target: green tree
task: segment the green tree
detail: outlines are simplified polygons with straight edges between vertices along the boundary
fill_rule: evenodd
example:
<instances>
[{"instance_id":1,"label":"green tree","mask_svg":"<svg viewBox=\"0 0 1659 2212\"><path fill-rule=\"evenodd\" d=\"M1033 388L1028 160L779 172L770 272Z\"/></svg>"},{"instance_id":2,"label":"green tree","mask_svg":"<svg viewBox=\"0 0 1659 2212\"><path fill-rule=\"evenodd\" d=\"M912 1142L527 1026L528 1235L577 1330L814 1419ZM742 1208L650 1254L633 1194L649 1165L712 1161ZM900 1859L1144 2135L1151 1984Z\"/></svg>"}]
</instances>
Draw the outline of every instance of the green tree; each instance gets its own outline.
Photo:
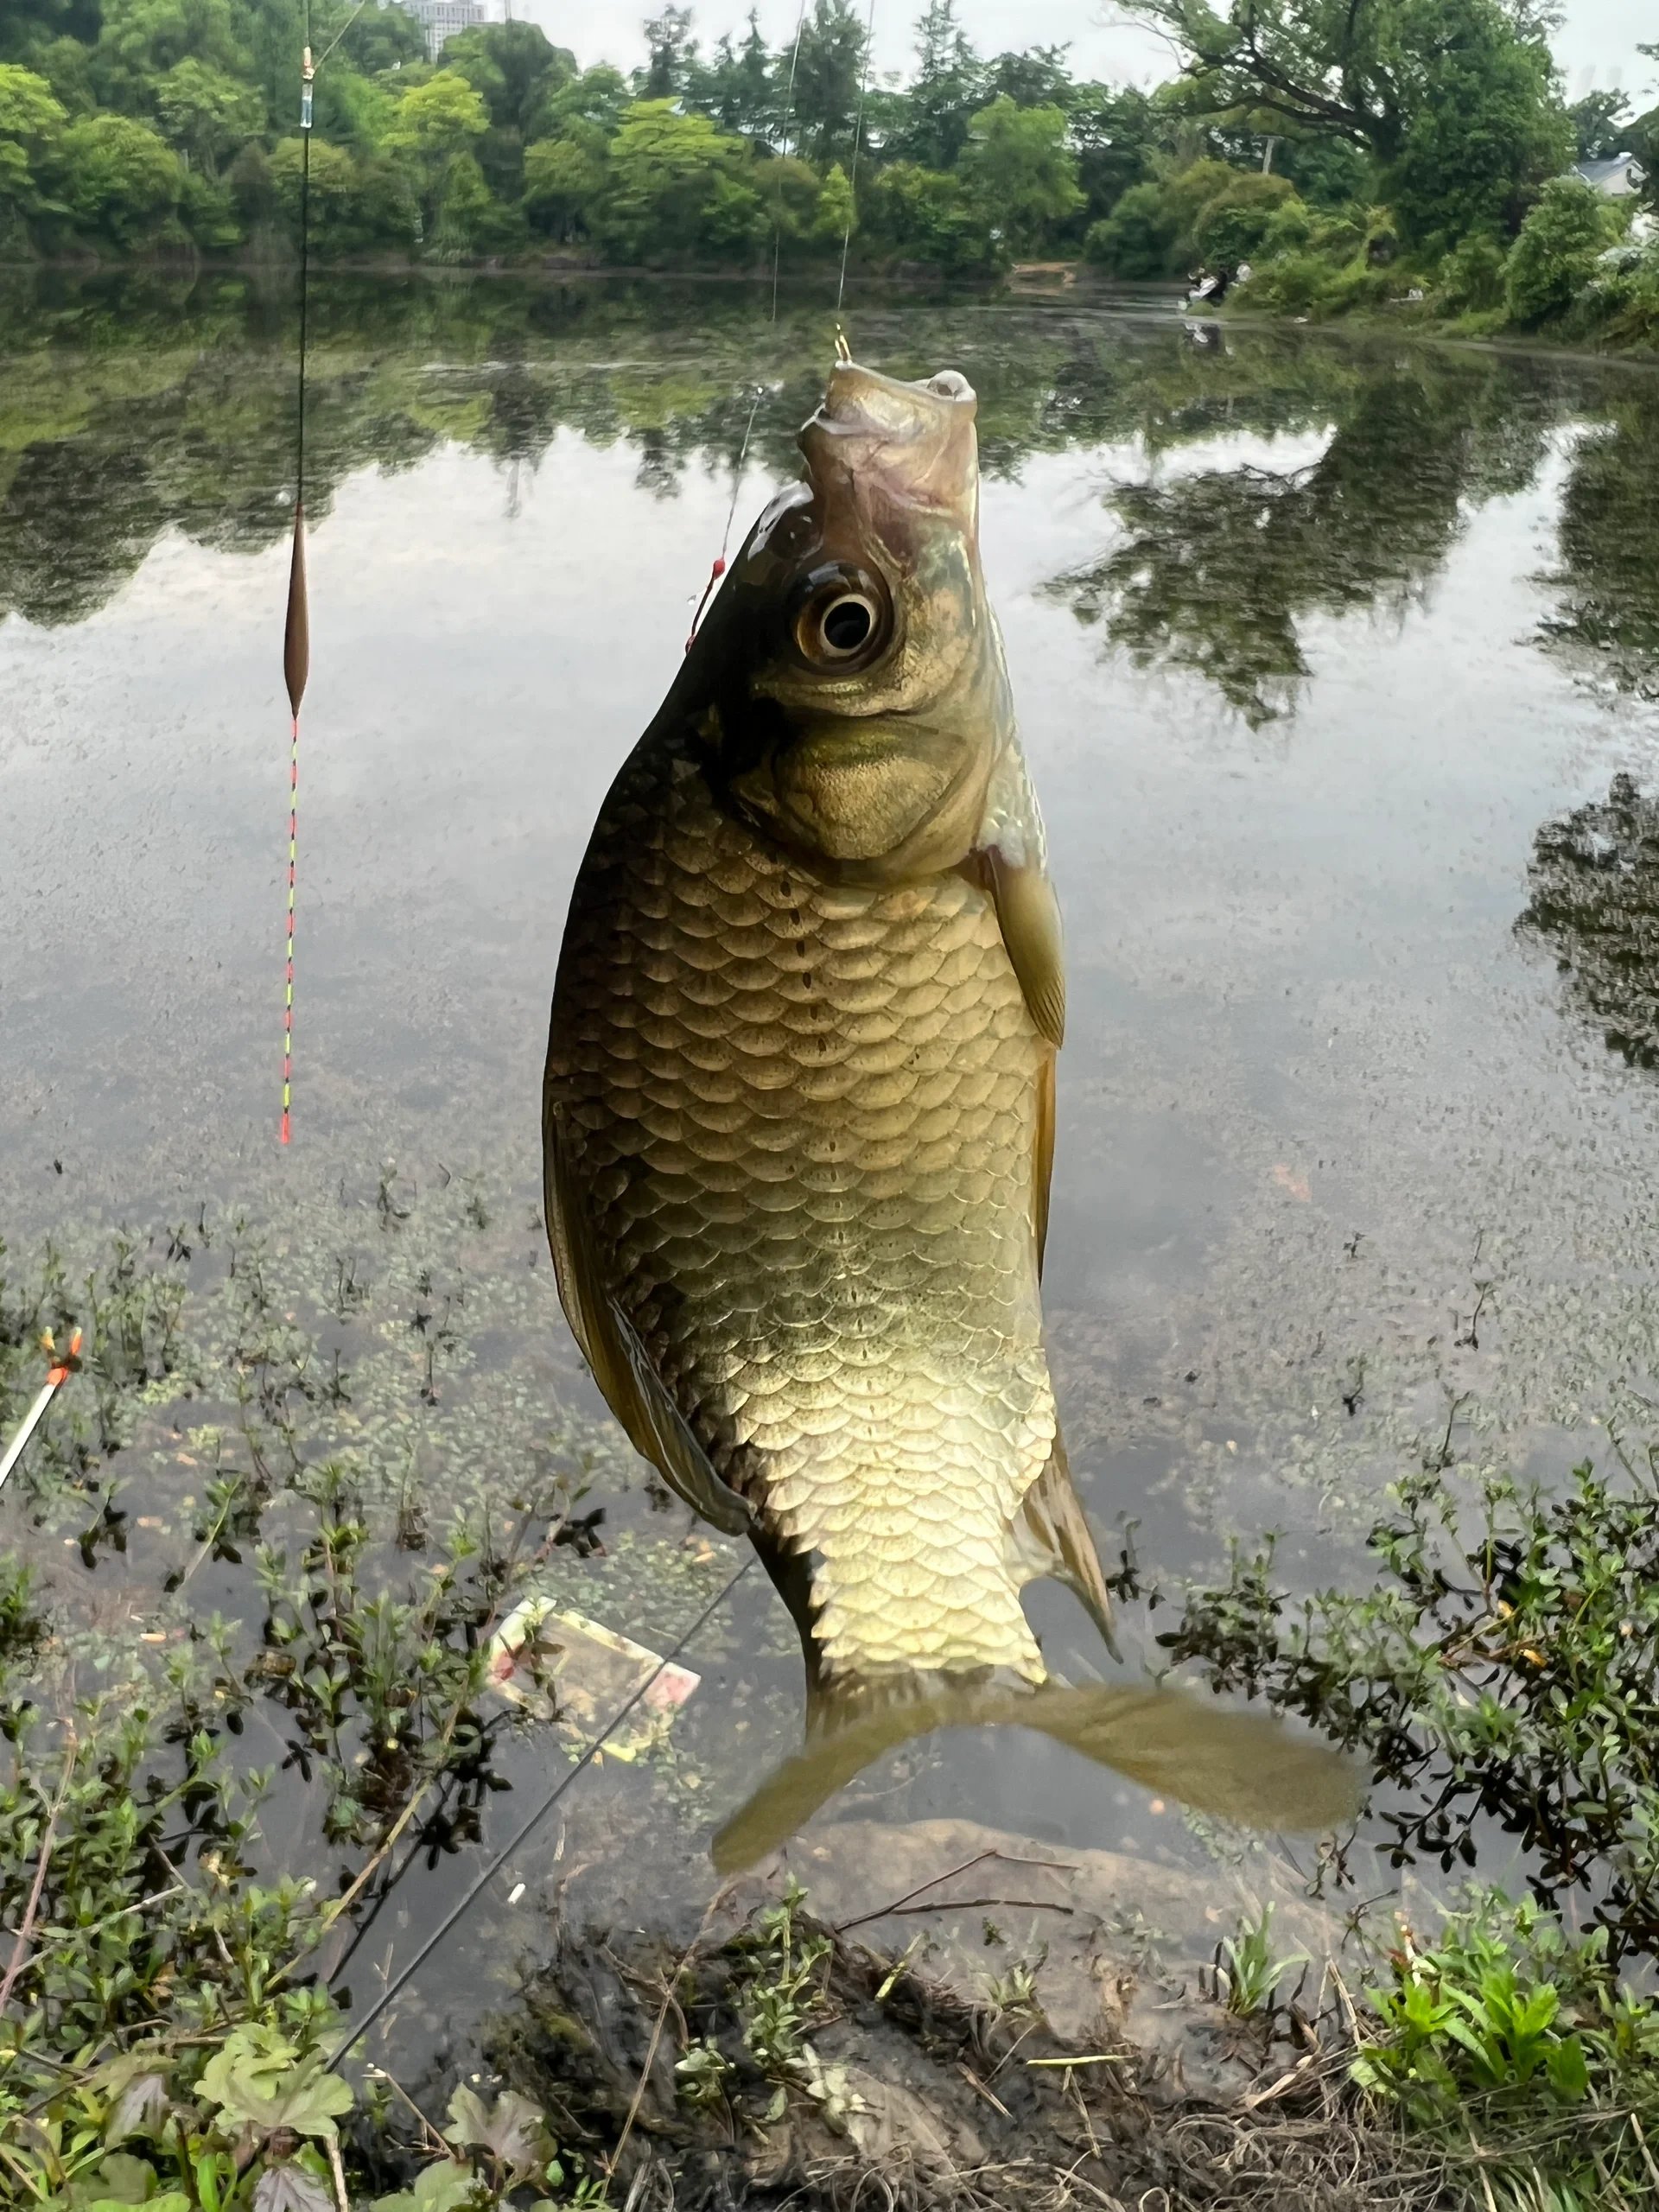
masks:
<instances>
[{"instance_id":1,"label":"green tree","mask_svg":"<svg viewBox=\"0 0 1659 2212\"><path fill-rule=\"evenodd\" d=\"M1515 233L1536 188L1560 171L1573 156L1572 128L1554 99L1548 50L1522 42L1493 25L1503 21L1489 0L1447 0L1449 13L1463 9L1482 33L1439 55L1395 155L1382 171L1382 188L1408 241L1441 251L1464 236L1484 229Z\"/></svg>"},{"instance_id":2,"label":"green tree","mask_svg":"<svg viewBox=\"0 0 1659 2212\"><path fill-rule=\"evenodd\" d=\"M1580 160L1611 158L1628 149L1628 129L1634 119L1628 98L1620 91L1592 91L1567 109L1567 114L1574 133L1576 157Z\"/></svg>"},{"instance_id":3,"label":"green tree","mask_svg":"<svg viewBox=\"0 0 1659 2212\"><path fill-rule=\"evenodd\" d=\"M442 67L455 69L484 98L493 127L516 130L524 141L536 135L536 127L548 95L579 76L574 54L551 44L539 25L524 20L474 26L451 36L442 51Z\"/></svg>"},{"instance_id":4,"label":"green tree","mask_svg":"<svg viewBox=\"0 0 1659 2212\"><path fill-rule=\"evenodd\" d=\"M37 61L42 48L65 36L89 45L97 39L99 18L99 0L9 0L0 13L0 59Z\"/></svg>"},{"instance_id":5,"label":"green tree","mask_svg":"<svg viewBox=\"0 0 1659 2212\"><path fill-rule=\"evenodd\" d=\"M1071 141L1078 156L1078 181L1085 198L1087 216L1091 221L1109 214L1125 190L1151 177L1155 156L1167 149L1167 124L1154 100L1136 87L1113 88L1097 82L1072 87L1070 119Z\"/></svg>"},{"instance_id":6,"label":"green tree","mask_svg":"<svg viewBox=\"0 0 1659 2212\"><path fill-rule=\"evenodd\" d=\"M632 100L626 82L619 71L607 64L589 67L575 79L543 96L531 136L536 138L558 137L576 122L595 127L607 139L615 134Z\"/></svg>"},{"instance_id":7,"label":"green tree","mask_svg":"<svg viewBox=\"0 0 1659 2212\"><path fill-rule=\"evenodd\" d=\"M1040 250L1085 200L1077 181L1077 156L1067 143L1066 115L1058 106L1020 107L1005 94L975 117L960 165L984 221L998 229L1013 251L1027 253Z\"/></svg>"},{"instance_id":8,"label":"green tree","mask_svg":"<svg viewBox=\"0 0 1659 2212\"><path fill-rule=\"evenodd\" d=\"M133 111L149 105L149 87L176 64L190 58L228 76L236 76L246 67L246 53L238 40L229 0L103 0L101 27L93 58L94 79L108 104Z\"/></svg>"},{"instance_id":9,"label":"green tree","mask_svg":"<svg viewBox=\"0 0 1659 2212\"><path fill-rule=\"evenodd\" d=\"M794 149L822 163L836 149L850 150L864 67L866 41L865 17L855 10L851 0L815 0L801 21L798 52L794 73L792 111L788 124ZM787 75L787 62L780 56L780 74Z\"/></svg>"},{"instance_id":10,"label":"green tree","mask_svg":"<svg viewBox=\"0 0 1659 2212\"><path fill-rule=\"evenodd\" d=\"M1066 63L1067 44L1055 44L1001 53L990 61L986 73L985 92L991 99L1007 97L1021 107L1055 105L1069 111L1076 89Z\"/></svg>"},{"instance_id":11,"label":"green tree","mask_svg":"<svg viewBox=\"0 0 1659 2212\"><path fill-rule=\"evenodd\" d=\"M420 24L404 8L396 5L370 4L349 21L341 32L336 58L344 57L356 71L366 76L426 61L427 54L425 37Z\"/></svg>"},{"instance_id":12,"label":"green tree","mask_svg":"<svg viewBox=\"0 0 1659 2212\"><path fill-rule=\"evenodd\" d=\"M151 243L179 204L184 175L172 150L155 130L131 118L100 113L72 124L60 140L65 200L79 226L124 251Z\"/></svg>"},{"instance_id":13,"label":"green tree","mask_svg":"<svg viewBox=\"0 0 1659 2212\"><path fill-rule=\"evenodd\" d=\"M713 63L693 73L686 95L688 105L709 116L723 131L756 138L770 138L778 125L779 92L771 54L760 28L757 10L751 8L741 46L734 47L731 34L724 34L717 42Z\"/></svg>"},{"instance_id":14,"label":"green tree","mask_svg":"<svg viewBox=\"0 0 1659 2212\"><path fill-rule=\"evenodd\" d=\"M385 151L408 165L415 181L429 228L442 219L445 185L457 156L484 136L489 126L488 111L480 93L456 72L442 71L425 83L410 87L398 104L384 140Z\"/></svg>"},{"instance_id":15,"label":"green tree","mask_svg":"<svg viewBox=\"0 0 1659 2212\"><path fill-rule=\"evenodd\" d=\"M216 176L221 162L242 143L260 135L265 125L264 103L253 87L191 55L174 64L156 84L154 96L156 112L165 136L211 177Z\"/></svg>"},{"instance_id":16,"label":"green tree","mask_svg":"<svg viewBox=\"0 0 1659 2212\"><path fill-rule=\"evenodd\" d=\"M996 265L997 248L963 178L955 173L927 169L912 162L899 162L882 167L872 181L865 217L866 237L889 248L896 257L934 267L950 276L981 274Z\"/></svg>"},{"instance_id":17,"label":"green tree","mask_svg":"<svg viewBox=\"0 0 1659 2212\"><path fill-rule=\"evenodd\" d=\"M531 226L543 234L566 243L588 235L592 213L606 187L608 150L602 132L578 121L561 137L538 141L526 149L524 157L524 213Z\"/></svg>"},{"instance_id":18,"label":"green tree","mask_svg":"<svg viewBox=\"0 0 1659 2212\"><path fill-rule=\"evenodd\" d=\"M1274 219L1286 203L1296 200L1295 188L1288 179L1259 172L1241 172L1204 205L1193 226L1193 242L1198 256L1206 265L1234 267L1260 252Z\"/></svg>"},{"instance_id":19,"label":"green tree","mask_svg":"<svg viewBox=\"0 0 1659 2212\"><path fill-rule=\"evenodd\" d=\"M17 64L0 63L0 242L42 207L45 175L60 143L67 122L66 111L44 79Z\"/></svg>"},{"instance_id":20,"label":"green tree","mask_svg":"<svg viewBox=\"0 0 1659 2212\"><path fill-rule=\"evenodd\" d=\"M955 0L931 0L916 29L917 69L887 138L887 150L894 156L920 168L953 168L966 143L973 115L983 105L984 72L982 64L956 18Z\"/></svg>"},{"instance_id":21,"label":"green tree","mask_svg":"<svg viewBox=\"0 0 1659 2212\"><path fill-rule=\"evenodd\" d=\"M1164 276L1173 270L1179 221L1167 194L1160 183L1148 179L1130 187L1119 196L1109 215L1092 225L1084 245L1086 257L1114 274L1129 280L1147 280Z\"/></svg>"},{"instance_id":22,"label":"green tree","mask_svg":"<svg viewBox=\"0 0 1659 2212\"><path fill-rule=\"evenodd\" d=\"M679 99L687 90L688 79L696 66L696 44L691 35L693 8L671 4L671 0L659 16L646 19L643 26L649 57L647 69L636 80L640 99L652 101Z\"/></svg>"},{"instance_id":23,"label":"green tree","mask_svg":"<svg viewBox=\"0 0 1659 2212\"><path fill-rule=\"evenodd\" d=\"M1511 320L1531 326L1565 311L1588 282L1598 254L1608 242L1602 200L1592 187L1575 177L1563 177L1548 183L1510 251L1505 274L1505 299Z\"/></svg>"},{"instance_id":24,"label":"green tree","mask_svg":"<svg viewBox=\"0 0 1659 2212\"><path fill-rule=\"evenodd\" d=\"M433 244L439 258L461 258L509 251L524 238L524 219L518 208L507 209L493 194L477 158L471 150L463 149L453 156L444 174L438 196L439 215Z\"/></svg>"},{"instance_id":25,"label":"green tree","mask_svg":"<svg viewBox=\"0 0 1659 2212\"><path fill-rule=\"evenodd\" d=\"M705 116L679 113L671 100L652 100L634 103L611 144L607 190L594 217L601 242L621 261L634 263L696 253L703 243L704 221L721 180L741 184L748 164L747 148L722 136ZM729 225L737 213L728 197L723 202L722 223Z\"/></svg>"},{"instance_id":26,"label":"green tree","mask_svg":"<svg viewBox=\"0 0 1659 2212\"><path fill-rule=\"evenodd\" d=\"M838 162L832 165L825 177L811 226L811 236L815 241L838 250L857 227L855 193L847 173Z\"/></svg>"},{"instance_id":27,"label":"green tree","mask_svg":"<svg viewBox=\"0 0 1659 2212\"><path fill-rule=\"evenodd\" d=\"M1478 92L1484 74L1499 75L1505 100L1522 92L1540 109L1553 102L1552 66L1545 35L1546 19L1535 10L1499 0L1230 0L1215 9L1198 0L1127 0L1128 6L1166 31L1179 52L1186 107L1194 115L1255 118L1263 130L1281 126L1351 139L1388 163L1402 156L1418 114L1451 85ZM1508 65L1516 52L1525 58L1524 86Z\"/></svg>"}]
</instances>

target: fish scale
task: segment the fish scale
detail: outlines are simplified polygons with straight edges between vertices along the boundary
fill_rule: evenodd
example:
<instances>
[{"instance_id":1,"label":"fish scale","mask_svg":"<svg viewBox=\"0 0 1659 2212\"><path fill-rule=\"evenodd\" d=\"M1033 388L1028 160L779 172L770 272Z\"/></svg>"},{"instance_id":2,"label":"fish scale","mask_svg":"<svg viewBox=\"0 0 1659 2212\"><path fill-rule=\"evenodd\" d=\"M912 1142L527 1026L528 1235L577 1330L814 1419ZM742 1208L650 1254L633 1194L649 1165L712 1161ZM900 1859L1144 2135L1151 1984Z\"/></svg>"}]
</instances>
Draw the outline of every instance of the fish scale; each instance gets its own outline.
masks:
<instances>
[{"instance_id":1,"label":"fish scale","mask_svg":"<svg viewBox=\"0 0 1659 2212\"><path fill-rule=\"evenodd\" d=\"M607 1287L721 1479L752 1502L785 1546L812 1554L816 1634L829 1675L1000 1666L1040 1681L1043 1666L1018 1599L1026 1573L1011 1532L1021 1500L1053 1452L1057 1423L1042 1340L1031 1203L1039 1040L987 896L957 874L882 891L820 884L715 803L685 734L659 728L646 737L619 779L585 861L563 951L549 1063L549 1103L569 1133Z\"/></svg>"}]
</instances>

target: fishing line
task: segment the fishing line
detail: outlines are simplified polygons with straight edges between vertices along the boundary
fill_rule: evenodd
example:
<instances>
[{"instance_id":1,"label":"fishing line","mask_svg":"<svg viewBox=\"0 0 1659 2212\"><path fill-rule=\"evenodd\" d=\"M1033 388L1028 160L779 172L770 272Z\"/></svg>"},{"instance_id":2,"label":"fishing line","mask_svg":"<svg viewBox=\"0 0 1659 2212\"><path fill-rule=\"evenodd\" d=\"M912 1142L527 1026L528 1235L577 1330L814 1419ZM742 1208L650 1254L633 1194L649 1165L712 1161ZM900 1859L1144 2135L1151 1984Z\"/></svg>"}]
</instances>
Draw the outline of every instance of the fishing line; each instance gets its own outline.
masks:
<instances>
[{"instance_id":1,"label":"fishing line","mask_svg":"<svg viewBox=\"0 0 1659 2212\"><path fill-rule=\"evenodd\" d=\"M741 484L743 468L758 409L764 393L764 387L758 383L753 388L753 397L734 467L732 491L720 550L712 564L710 574L694 612L684 652L690 653L702 618L715 588L726 571L730 537Z\"/></svg>"},{"instance_id":2,"label":"fishing line","mask_svg":"<svg viewBox=\"0 0 1659 2212\"><path fill-rule=\"evenodd\" d=\"M849 202L842 251L836 302L836 313L840 314L843 302L850 237L856 213L856 185L865 109L872 59L875 0L868 0L864 62L856 113L849 181Z\"/></svg>"},{"instance_id":3,"label":"fishing line","mask_svg":"<svg viewBox=\"0 0 1659 2212\"><path fill-rule=\"evenodd\" d=\"M806 0L801 0L787 83L779 159L787 158L792 118L794 88L804 30ZM774 241L771 309L771 321L775 327L778 313L783 187L780 176L775 194L774 214Z\"/></svg>"},{"instance_id":4,"label":"fishing line","mask_svg":"<svg viewBox=\"0 0 1659 2212\"><path fill-rule=\"evenodd\" d=\"M284 627L283 671L291 713L282 1106L278 1140L285 1147L290 1140L297 842L297 801L301 704L308 675L309 645L304 527L306 374L308 338L308 213L310 157L315 67L312 55L309 0L305 0L301 99L300 317L296 439L296 491L289 589Z\"/></svg>"},{"instance_id":5,"label":"fishing line","mask_svg":"<svg viewBox=\"0 0 1659 2212\"><path fill-rule=\"evenodd\" d=\"M659 1677L697 1636L755 1564L753 1554L744 1561L617 1711L602 1732L583 1749L581 1757L486 1866L397 1977L387 1986L346 2039L330 2056L325 2070L334 2071L405 1986L428 1957L465 1915L509 1859L518 1851L645 1697Z\"/></svg>"}]
</instances>

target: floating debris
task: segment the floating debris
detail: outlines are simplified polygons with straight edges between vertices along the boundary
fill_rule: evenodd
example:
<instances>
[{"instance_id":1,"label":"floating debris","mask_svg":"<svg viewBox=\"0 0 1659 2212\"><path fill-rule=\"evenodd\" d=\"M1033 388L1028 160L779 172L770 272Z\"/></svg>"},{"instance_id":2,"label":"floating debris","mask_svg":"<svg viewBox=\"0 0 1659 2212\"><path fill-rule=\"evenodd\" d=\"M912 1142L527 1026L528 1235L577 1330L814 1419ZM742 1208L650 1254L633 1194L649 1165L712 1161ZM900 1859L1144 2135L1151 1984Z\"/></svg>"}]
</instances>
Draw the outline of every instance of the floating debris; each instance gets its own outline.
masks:
<instances>
[{"instance_id":1,"label":"floating debris","mask_svg":"<svg viewBox=\"0 0 1659 2212\"><path fill-rule=\"evenodd\" d=\"M638 1703L604 1742L607 1755L633 1761L664 1738L677 1713L700 1685L702 1677L577 1612L562 1611L544 1594L531 1594L508 1615L490 1643L491 1684L500 1695L543 1720L556 1723L584 1745L591 1742L609 1718L637 1696Z\"/></svg>"}]
</instances>

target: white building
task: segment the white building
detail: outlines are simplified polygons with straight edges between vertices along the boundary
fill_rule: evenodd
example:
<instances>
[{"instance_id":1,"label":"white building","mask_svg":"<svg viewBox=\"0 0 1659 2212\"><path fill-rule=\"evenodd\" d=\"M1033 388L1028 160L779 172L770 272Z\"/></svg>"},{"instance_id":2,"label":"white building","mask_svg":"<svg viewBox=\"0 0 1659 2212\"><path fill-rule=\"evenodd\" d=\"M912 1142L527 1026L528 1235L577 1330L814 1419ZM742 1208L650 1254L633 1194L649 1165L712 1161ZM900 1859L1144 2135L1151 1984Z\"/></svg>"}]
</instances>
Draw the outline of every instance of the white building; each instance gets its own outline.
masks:
<instances>
[{"instance_id":1,"label":"white building","mask_svg":"<svg viewBox=\"0 0 1659 2212\"><path fill-rule=\"evenodd\" d=\"M401 0L406 10L421 24L425 35L429 55L435 59L449 37L462 30L481 23L488 19L480 0Z\"/></svg>"},{"instance_id":2,"label":"white building","mask_svg":"<svg viewBox=\"0 0 1659 2212\"><path fill-rule=\"evenodd\" d=\"M1625 152L1611 158L1582 161L1575 164L1572 172L1605 196L1618 199L1637 196L1646 181L1645 170L1631 154Z\"/></svg>"}]
</instances>

